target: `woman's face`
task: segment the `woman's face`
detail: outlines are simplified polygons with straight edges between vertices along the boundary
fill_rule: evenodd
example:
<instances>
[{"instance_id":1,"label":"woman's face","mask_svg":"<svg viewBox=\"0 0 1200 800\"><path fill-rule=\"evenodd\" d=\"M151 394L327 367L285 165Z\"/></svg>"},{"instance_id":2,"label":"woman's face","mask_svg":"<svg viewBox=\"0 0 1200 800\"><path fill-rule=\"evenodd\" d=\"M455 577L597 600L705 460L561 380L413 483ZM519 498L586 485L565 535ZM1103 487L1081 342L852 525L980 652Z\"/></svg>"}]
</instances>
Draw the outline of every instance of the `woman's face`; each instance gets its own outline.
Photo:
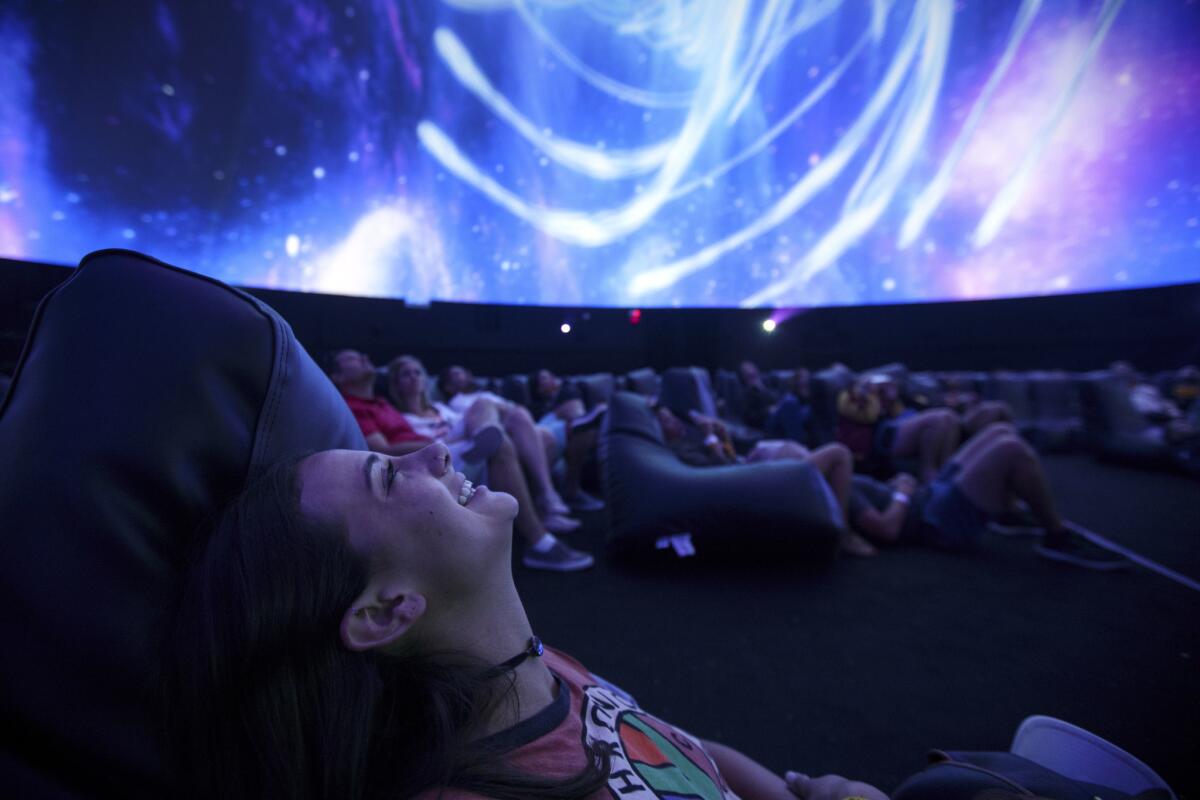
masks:
<instances>
[{"instance_id":1,"label":"woman's face","mask_svg":"<svg viewBox=\"0 0 1200 800\"><path fill-rule=\"evenodd\" d=\"M393 363L389 370L389 377L393 394L397 397L411 398L421 396L426 390L426 373L422 364L414 359L400 359Z\"/></svg>"},{"instance_id":2,"label":"woman's face","mask_svg":"<svg viewBox=\"0 0 1200 800\"><path fill-rule=\"evenodd\" d=\"M561 385L561 380L548 370L543 369L536 372L536 389L539 395L543 397L550 398L554 397L558 392Z\"/></svg>"},{"instance_id":3,"label":"woman's face","mask_svg":"<svg viewBox=\"0 0 1200 800\"><path fill-rule=\"evenodd\" d=\"M375 453L346 450L323 451L306 458L300 465L302 513L339 525L347 534L352 548L368 557L372 575L386 574L405 581L432 601L436 598L451 599L478 586L483 576L499 569L510 570L512 523L518 508L513 496L479 487L464 490L464 476L452 469L449 451L440 441L407 456L391 457Z\"/></svg>"}]
</instances>

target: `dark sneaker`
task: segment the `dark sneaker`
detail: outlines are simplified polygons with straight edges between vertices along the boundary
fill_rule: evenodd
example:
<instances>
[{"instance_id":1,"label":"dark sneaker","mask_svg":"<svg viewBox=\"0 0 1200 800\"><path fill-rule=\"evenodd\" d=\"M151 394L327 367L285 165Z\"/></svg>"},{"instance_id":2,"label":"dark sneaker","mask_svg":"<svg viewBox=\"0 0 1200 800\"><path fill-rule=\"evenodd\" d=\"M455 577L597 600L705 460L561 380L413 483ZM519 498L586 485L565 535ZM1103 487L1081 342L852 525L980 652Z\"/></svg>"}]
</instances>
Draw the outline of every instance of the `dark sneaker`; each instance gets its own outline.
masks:
<instances>
[{"instance_id":1,"label":"dark sneaker","mask_svg":"<svg viewBox=\"0 0 1200 800\"><path fill-rule=\"evenodd\" d=\"M1071 531L1053 535L1047 534L1043 540L1034 546L1034 551L1045 558L1093 570L1117 570L1126 568L1130 564L1123 556L1098 546L1076 532Z\"/></svg>"},{"instance_id":2,"label":"dark sneaker","mask_svg":"<svg viewBox=\"0 0 1200 800\"><path fill-rule=\"evenodd\" d=\"M527 568L564 572L585 570L594 566L594 558L589 554L571 548L560 540L556 540L552 547L545 552L537 552L530 548L526 548L521 561Z\"/></svg>"},{"instance_id":3,"label":"dark sneaker","mask_svg":"<svg viewBox=\"0 0 1200 800\"><path fill-rule=\"evenodd\" d=\"M471 446L462 453L463 460L471 463L485 461L493 456L502 444L503 432L497 424L487 424L473 433Z\"/></svg>"},{"instance_id":4,"label":"dark sneaker","mask_svg":"<svg viewBox=\"0 0 1200 800\"><path fill-rule=\"evenodd\" d=\"M1015 522L998 519L993 519L987 525L988 530L999 535L1011 537L1039 537L1045 535L1045 529L1035 524L1019 524Z\"/></svg>"},{"instance_id":5,"label":"dark sneaker","mask_svg":"<svg viewBox=\"0 0 1200 800\"><path fill-rule=\"evenodd\" d=\"M582 523L577 519L563 515L555 514L547 514L542 516L542 523L544 528L551 533L569 533L573 532L581 527Z\"/></svg>"},{"instance_id":6,"label":"dark sneaker","mask_svg":"<svg viewBox=\"0 0 1200 800\"><path fill-rule=\"evenodd\" d=\"M603 510L606 504L598 498L580 489L575 495L568 495L564 496L564 500L570 507L572 511L581 512L590 512Z\"/></svg>"}]
</instances>

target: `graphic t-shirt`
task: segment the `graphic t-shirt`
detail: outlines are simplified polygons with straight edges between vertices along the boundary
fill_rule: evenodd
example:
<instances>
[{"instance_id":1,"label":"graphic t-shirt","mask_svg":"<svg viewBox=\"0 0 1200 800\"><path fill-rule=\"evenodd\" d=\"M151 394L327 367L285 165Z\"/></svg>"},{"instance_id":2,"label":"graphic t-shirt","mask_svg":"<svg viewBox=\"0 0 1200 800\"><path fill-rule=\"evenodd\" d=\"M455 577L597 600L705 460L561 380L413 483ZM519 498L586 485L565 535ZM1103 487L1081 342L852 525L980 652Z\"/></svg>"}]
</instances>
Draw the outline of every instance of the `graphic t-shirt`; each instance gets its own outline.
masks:
<instances>
[{"instance_id":1,"label":"graphic t-shirt","mask_svg":"<svg viewBox=\"0 0 1200 800\"><path fill-rule=\"evenodd\" d=\"M612 746L611 771L607 786L590 795L588 800L738 800L697 738L642 711L628 696L591 675L578 661L547 647L543 659L559 681L559 694L550 707L495 736L516 747L509 755L510 764L533 775L568 778L585 768L584 742L594 746L602 742ZM419 800L479 800L477 794L452 789L431 789L419 795Z\"/></svg>"},{"instance_id":2,"label":"graphic t-shirt","mask_svg":"<svg viewBox=\"0 0 1200 800\"><path fill-rule=\"evenodd\" d=\"M433 403L432 408L437 412L435 416L426 416L421 414L405 413L404 416L415 432L419 435L432 440L444 440L450 438L462 415L442 403Z\"/></svg>"}]
</instances>

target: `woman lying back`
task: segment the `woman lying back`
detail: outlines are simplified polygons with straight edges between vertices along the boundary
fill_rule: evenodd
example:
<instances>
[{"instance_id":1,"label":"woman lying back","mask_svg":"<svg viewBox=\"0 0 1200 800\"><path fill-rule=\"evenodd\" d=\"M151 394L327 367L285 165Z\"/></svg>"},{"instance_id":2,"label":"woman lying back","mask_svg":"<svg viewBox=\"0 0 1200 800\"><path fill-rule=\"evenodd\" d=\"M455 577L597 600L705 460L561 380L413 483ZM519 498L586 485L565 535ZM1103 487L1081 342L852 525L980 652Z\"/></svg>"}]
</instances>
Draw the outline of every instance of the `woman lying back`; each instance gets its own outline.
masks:
<instances>
[{"instance_id":1,"label":"woman lying back","mask_svg":"<svg viewBox=\"0 0 1200 800\"><path fill-rule=\"evenodd\" d=\"M169 686L181 796L233 798L594 798L620 796L639 785L650 796L785 798L884 797L873 787L834 776L781 778L734 750L700 740L644 712L627 696L564 654L540 647L513 583L511 564L513 497L481 486L473 489L451 467L449 451L440 443L400 458L355 451L329 451L273 467L229 507L190 570L170 642Z\"/></svg>"}]
</instances>

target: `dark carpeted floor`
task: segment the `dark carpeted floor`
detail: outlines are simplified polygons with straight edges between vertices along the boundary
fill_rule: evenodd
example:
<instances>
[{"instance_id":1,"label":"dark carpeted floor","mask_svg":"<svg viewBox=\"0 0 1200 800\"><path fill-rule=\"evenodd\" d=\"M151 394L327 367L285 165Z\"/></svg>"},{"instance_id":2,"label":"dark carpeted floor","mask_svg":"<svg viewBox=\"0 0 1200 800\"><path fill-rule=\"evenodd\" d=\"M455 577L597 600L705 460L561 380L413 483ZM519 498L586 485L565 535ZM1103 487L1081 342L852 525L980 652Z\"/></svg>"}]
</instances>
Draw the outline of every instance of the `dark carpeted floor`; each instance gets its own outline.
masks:
<instances>
[{"instance_id":1,"label":"dark carpeted floor","mask_svg":"<svg viewBox=\"0 0 1200 800\"><path fill-rule=\"evenodd\" d=\"M812 774L833 772L864 779L888 791L920 767L928 749L1005 750L1023 717L1045 713L1083 726L1132 752L1160 773L1182 797L1200 798L1200 594L1145 570L1103 575L1045 561L1032 552L1030 540L989 535L982 552L967 557L913 548L894 548L871 560L844 559L824 567L785 564L721 567L686 561L636 566L601 563L587 574L541 574L516 567L518 582L538 635L634 694L644 708L694 733L738 748L775 770L794 769ZM1178 476L1124 469L1072 454L1045 459L1064 516L1200 581L1200 483ZM568 540L599 553L606 525L601 512Z\"/></svg>"}]
</instances>

